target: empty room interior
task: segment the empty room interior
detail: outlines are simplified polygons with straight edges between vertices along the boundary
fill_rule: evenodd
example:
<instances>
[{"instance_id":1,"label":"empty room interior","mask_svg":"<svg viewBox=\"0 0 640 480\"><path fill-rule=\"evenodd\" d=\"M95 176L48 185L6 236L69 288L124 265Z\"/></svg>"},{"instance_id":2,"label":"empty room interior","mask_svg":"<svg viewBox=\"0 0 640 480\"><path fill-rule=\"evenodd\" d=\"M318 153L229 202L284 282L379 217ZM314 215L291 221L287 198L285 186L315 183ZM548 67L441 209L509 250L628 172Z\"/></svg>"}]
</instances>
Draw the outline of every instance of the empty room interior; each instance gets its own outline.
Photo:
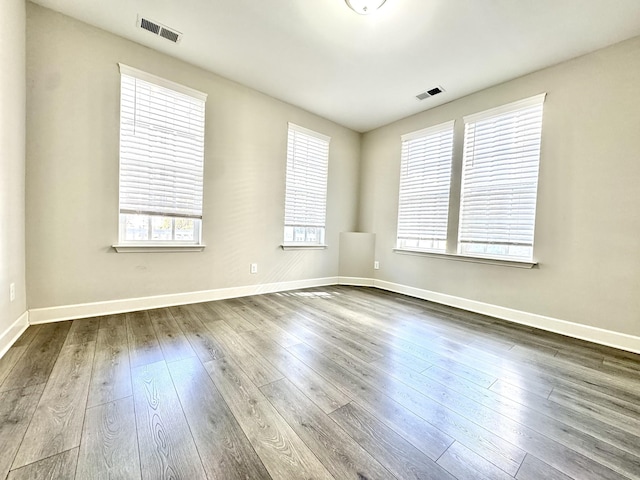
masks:
<instances>
[{"instance_id":1,"label":"empty room interior","mask_svg":"<svg viewBox=\"0 0 640 480\"><path fill-rule=\"evenodd\" d=\"M539 0L535 2L450 0L164 0L1 0L0 5L0 223L0 479L356 479L561 480L640 479L640 3L636 0Z\"/></svg>"}]
</instances>

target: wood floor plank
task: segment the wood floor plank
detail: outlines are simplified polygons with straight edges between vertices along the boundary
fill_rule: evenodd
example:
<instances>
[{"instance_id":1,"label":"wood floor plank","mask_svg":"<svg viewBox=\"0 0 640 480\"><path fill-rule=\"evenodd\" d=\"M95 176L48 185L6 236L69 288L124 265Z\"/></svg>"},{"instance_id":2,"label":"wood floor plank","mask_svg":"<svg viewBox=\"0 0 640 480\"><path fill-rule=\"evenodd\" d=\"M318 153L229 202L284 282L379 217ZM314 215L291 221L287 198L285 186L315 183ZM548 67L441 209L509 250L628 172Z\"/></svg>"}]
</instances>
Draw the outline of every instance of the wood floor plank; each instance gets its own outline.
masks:
<instances>
[{"instance_id":1,"label":"wood floor plank","mask_svg":"<svg viewBox=\"0 0 640 480\"><path fill-rule=\"evenodd\" d=\"M135 411L141 467L143 479L153 480L158 479L206 479L205 472L165 362L161 361L132 369Z\"/></svg>"},{"instance_id":2,"label":"wood floor plank","mask_svg":"<svg viewBox=\"0 0 640 480\"><path fill-rule=\"evenodd\" d=\"M239 367L229 359L224 358L219 360L206 362L205 367L271 476L283 480L304 478L325 479L333 478L316 457Z\"/></svg>"},{"instance_id":3,"label":"wood floor plank","mask_svg":"<svg viewBox=\"0 0 640 480\"><path fill-rule=\"evenodd\" d=\"M314 314L308 309L303 306L296 311L292 309L296 324L304 327L306 331L310 332L317 337L315 341L328 344L328 348L338 348L366 361L371 361L382 358L384 349L378 345L375 340L364 337L347 329L334 325L329 325L327 321L328 317L324 312L320 311ZM302 340L307 341L308 337L297 336ZM284 322L285 318L278 318L279 321Z\"/></svg>"},{"instance_id":4,"label":"wood floor plank","mask_svg":"<svg viewBox=\"0 0 640 480\"><path fill-rule=\"evenodd\" d=\"M382 319L363 315L361 311L352 310L352 304L340 297L330 297L330 299L323 297L318 297L303 311L313 320L320 325L329 325L343 336L368 348L381 355L385 355L391 349L388 340L389 334L401 337L398 333L409 333L389 326L389 322ZM436 334L415 324L410 327L411 334L410 338L420 333L421 341L438 339ZM386 335L381 335L380 327ZM393 340L394 346L397 341ZM392 348L397 351L397 348Z\"/></svg>"},{"instance_id":5,"label":"wood floor plank","mask_svg":"<svg viewBox=\"0 0 640 480\"><path fill-rule=\"evenodd\" d=\"M330 417L336 421L353 438L386 468L399 479L423 479L430 478L446 480L455 478L392 430L387 427L376 418L355 403L350 403L331 413Z\"/></svg>"},{"instance_id":6,"label":"wood floor plank","mask_svg":"<svg viewBox=\"0 0 640 480\"><path fill-rule=\"evenodd\" d=\"M218 341L205 326L194 309L182 306L172 307L169 310L199 358L203 362L224 357L224 350Z\"/></svg>"},{"instance_id":7,"label":"wood floor plank","mask_svg":"<svg viewBox=\"0 0 640 480\"><path fill-rule=\"evenodd\" d=\"M438 362L429 368L434 371L449 372L453 373L457 376L472 380L469 376L461 374L470 362L475 364L476 369L494 377L495 379L502 380L509 383L518 385L523 389L540 396L547 396L553 391L555 384L547 378L543 376L536 376L528 375L509 362L504 360L501 362L488 363L479 359L473 362L467 357L461 356L458 362L454 361ZM464 366L463 368L457 368L455 364L460 364ZM490 387L493 383L490 385L480 385L486 387ZM449 370L451 364L455 367Z\"/></svg>"},{"instance_id":8,"label":"wood floor plank","mask_svg":"<svg viewBox=\"0 0 640 480\"><path fill-rule=\"evenodd\" d=\"M542 479L549 480L572 480L572 478L562 473L538 459L531 455L527 455L521 467L516 476L516 480L538 480Z\"/></svg>"},{"instance_id":9,"label":"wood floor plank","mask_svg":"<svg viewBox=\"0 0 640 480\"><path fill-rule=\"evenodd\" d=\"M216 302L201 302L197 303L189 304L189 308L194 312L201 321L201 322L205 324L209 322L213 322L223 320L216 310L210 307L210 303L211 304Z\"/></svg>"},{"instance_id":10,"label":"wood floor plank","mask_svg":"<svg viewBox=\"0 0 640 480\"><path fill-rule=\"evenodd\" d=\"M113 315L101 318L97 338L96 349L87 405L91 407L130 396L132 392L127 328L125 315Z\"/></svg>"},{"instance_id":11,"label":"wood floor plank","mask_svg":"<svg viewBox=\"0 0 640 480\"><path fill-rule=\"evenodd\" d=\"M640 406L597 392L590 392L585 389L561 388L556 388L548 397L553 403L558 404L597 418L606 423L609 423L636 435L640 430L640 413L634 413Z\"/></svg>"},{"instance_id":12,"label":"wood floor plank","mask_svg":"<svg viewBox=\"0 0 640 480\"><path fill-rule=\"evenodd\" d=\"M322 350L338 350L348 352L366 361L371 361L382 358L381 355L357 343L342 337L336 334L331 334L326 338L316 327L312 322L299 315L296 314L291 316L278 318L278 322L281 327L294 332L296 336L306 343Z\"/></svg>"},{"instance_id":13,"label":"wood floor plank","mask_svg":"<svg viewBox=\"0 0 640 480\"><path fill-rule=\"evenodd\" d=\"M512 438L512 442L525 451L531 453L564 472L582 478L620 478L619 474L626 475L634 471L640 471L640 458L545 415L539 413L523 405L505 398L493 392L466 381L448 376L445 381L439 382L398 366L388 368L386 372L428 397L440 402L455 412L486 428L503 438ZM526 417L528 425L519 422ZM516 472L506 471L514 476ZM565 414L565 420L571 417Z\"/></svg>"},{"instance_id":14,"label":"wood floor plank","mask_svg":"<svg viewBox=\"0 0 640 480\"><path fill-rule=\"evenodd\" d=\"M74 448L12 471L6 480L72 480L75 478L77 457L78 455L78 448Z\"/></svg>"},{"instance_id":15,"label":"wood floor plank","mask_svg":"<svg viewBox=\"0 0 640 480\"><path fill-rule=\"evenodd\" d=\"M640 354L636 354L631 357L622 358L618 358L607 356L604 357L602 362L604 366L607 366L613 368L620 368L625 369L630 372L640 372Z\"/></svg>"},{"instance_id":16,"label":"wood floor plank","mask_svg":"<svg viewBox=\"0 0 640 480\"><path fill-rule=\"evenodd\" d=\"M391 479L395 477L356 442L328 416L311 402L308 398L289 381L285 379L261 387L261 390L280 414L335 478L344 479Z\"/></svg>"},{"instance_id":17,"label":"wood floor plank","mask_svg":"<svg viewBox=\"0 0 640 480\"><path fill-rule=\"evenodd\" d=\"M363 406L389 427L400 434L431 459L436 460L453 442L453 438L422 418L407 409L378 390L372 387L358 376L344 369L311 348L301 348L305 345L301 344L289 348L294 355L334 385L342 390L348 395L356 399L359 404Z\"/></svg>"},{"instance_id":18,"label":"wood floor plank","mask_svg":"<svg viewBox=\"0 0 640 480\"><path fill-rule=\"evenodd\" d=\"M514 477L501 470L482 457L458 442L454 442L447 450L436 462L459 480L513 480Z\"/></svg>"},{"instance_id":19,"label":"wood floor plank","mask_svg":"<svg viewBox=\"0 0 640 480\"><path fill-rule=\"evenodd\" d=\"M78 459L77 474L78 479L106 480L113 479L140 479L141 477L133 401L133 397L125 398L87 409Z\"/></svg>"},{"instance_id":20,"label":"wood floor plank","mask_svg":"<svg viewBox=\"0 0 640 480\"><path fill-rule=\"evenodd\" d=\"M239 299L242 303L240 307L236 309L236 312L256 326L255 330L248 330L248 332L255 331L260 331L262 336L271 340L284 347L287 347L301 342L301 339L293 335L280 327L272 321L277 316L272 316L269 311L259 307L256 303L252 301L252 297L243 297L245 298Z\"/></svg>"},{"instance_id":21,"label":"wood floor plank","mask_svg":"<svg viewBox=\"0 0 640 480\"><path fill-rule=\"evenodd\" d=\"M15 346L15 345L10 348L7 351L0 359L0 386L27 349L27 346Z\"/></svg>"},{"instance_id":22,"label":"wood floor plank","mask_svg":"<svg viewBox=\"0 0 640 480\"><path fill-rule=\"evenodd\" d=\"M508 473L515 475L525 455L523 450L502 438L494 433L495 426L488 426L482 427L463 415L405 385L399 381L395 381L370 365L360 361L354 357L350 357L334 352L325 352L329 359L345 370L355 372L365 383L378 390L428 422L446 434L466 445L477 453L483 456ZM309 355L308 347L301 345L296 345L288 349L295 354Z\"/></svg>"},{"instance_id":23,"label":"wood floor plank","mask_svg":"<svg viewBox=\"0 0 640 480\"><path fill-rule=\"evenodd\" d=\"M552 389L557 386L561 386L569 384L576 385L617 397L636 404L640 403L640 379L631 381L627 378L615 378L608 374L576 364L568 366L569 362L546 356L546 361L542 363L525 355L507 352L503 356L471 347L453 349L439 345L431 345L427 348L433 353L444 356L456 361L496 376L528 390L527 383L532 381L538 384L546 383ZM508 378L504 375L511 377L519 377L519 380ZM531 390L537 392L537 387Z\"/></svg>"},{"instance_id":24,"label":"wood floor plank","mask_svg":"<svg viewBox=\"0 0 640 480\"><path fill-rule=\"evenodd\" d=\"M155 331L166 362L170 362L185 359L196 355L190 344L170 312L167 308L148 310L149 317Z\"/></svg>"},{"instance_id":25,"label":"wood floor plank","mask_svg":"<svg viewBox=\"0 0 640 480\"><path fill-rule=\"evenodd\" d=\"M366 343L369 347L374 348L376 352L386 357L391 356L405 365L420 371L417 367L421 364L422 369L428 368L432 365L438 365L450 370L454 368L458 370L458 374L487 387L495 381L497 377L478 370L470 366L458 363L455 359L448 357L425 348L424 342L428 339L435 343L440 339L431 332L413 324L405 328L399 328L390 327L386 318L375 322L376 329L360 324L359 328L367 333L368 337L376 339L376 342ZM349 315L347 309L334 306L325 306L323 311L333 313L333 317L327 316L323 319L329 323L332 319L344 326L339 330L343 332L347 329L352 329L352 322L360 322L362 315L353 313ZM340 318L346 318L347 322L336 320ZM357 334L352 334L351 339L357 338ZM415 341L419 338L420 342Z\"/></svg>"},{"instance_id":26,"label":"wood floor plank","mask_svg":"<svg viewBox=\"0 0 640 480\"><path fill-rule=\"evenodd\" d=\"M262 357L273 365L300 390L304 392L314 403L326 413L330 412L350 402L351 398L328 382L305 364L299 360L284 348L274 342L263 338L258 330L243 333L242 337L246 339Z\"/></svg>"},{"instance_id":27,"label":"wood floor plank","mask_svg":"<svg viewBox=\"0 0 640 480\"><path fill-rule=\"evenodd\" d=\"M34 340L37 334L42 327L42 325L35 324L37 325L31 325L27 328L13 345L14 347L18 347L27 346Z\"/></svg>"},{"instance_id":28,"label":"wood floor plank","mask_svg":"<svg viewBox=\"0 0 640 480\"><path fill-rule=\"evenodd\" d=\"M492 386L491 391L501 396L489 395L485 401L485 405L494 406L504 411L519 411L518 418L524 413L530 418L537 418L536 414L529 414L530 410L534 410L562 423L640 457L640 421L630 418L624 423L619 421L617 422L611 417L602 420L590 412L586 414L578 409L558 404L553 401L531 395L515 386L505 383L497 383ZM507 404L508 408L501 408Z\"/></svg>"},{"instance_id":29,"label":"wood floor plank","mask_svg":"<svg viewBox=\"0 0 640 480\"><path fill-rule=\"evenodd\" d=\"M508 352L509 358L513 358L528 368L543 369L549 375L581 385L587 385L591 388L596 388L602 392L640 404L640 377L637 373L627 374L629 372L603 367L598 360L594 363L584 360L579 364L565 360L543 353L532 356L529 352L522 353L522 349L517 347ZM613 376L611 372L617 372Z\"/></svg>"},{"instance_id":30,"label":"wood floor plank","mask_svg":"<svg viewBox=\"0 0 640 480\"><path fill-rule=\"evenodd\" d=\"M18 362L7 376L0 387L0 391L6 391L15 388L20 388L32 385L37 385L46 382L65 340L71 326L71 322L60 322L42 325L35 337L30 343L22 357L23 361Z\"/></svg>"},{"instance_id":31,"label":"wood floor plank","mask_svg":"<svg viewBox=\"0 0 640 480\"><path fill-rule=\"evenodd\" d=\"M139 311L126 314L126 322L128 334L130 363L132 368L157 362L164 359L161 349L147 311Z\"/></svg>"},{"instance_id":32,"label":"wood floor plank","mask_svg":"<svg viewBox=\"0 0 640 480\"><path fill-rule=\"evenodd\" d=\"M383 469L400 478L510 479L640 480L640 356L498 319L368 287L329 286L195 304L130 314L112 315L29 327L0 361L0 479L44 474L69 452L80 448L77 478L99 478L108 470L113 477L155 478L296 478L316 476L322 478L385 477ZM89 352L72 354L90 343L96 342L92 367ZM38 460L18 468L21 458L31 455ZM139 379L137 393L132 387L131 366ZM69 440L81 433L80 443Z\"/></svg>"},{"instance_id":33,"label":"wood floor plank","mask_svg":"<svg viewBox=\"0 0 640 480\"><path fill-rule=\"evenodd\" d=\"M90 342L79 345L70 345L63 347L52 371L32 420L26 432L13 464L14 469L79 446L88 394L91 371L96 342Z\"/></svg>"},{"instance_id":34,"label":"wood floor plank","mask_svg":"<svg viewBox=\"0 0 640 480\"><path fill-rule=\"evenodd\" d=\"M6 478L22 440L38 404L45 384L37 385L16 389L0 393L0 478Z\"/></svg>"},{"instance_id":35,"label":"wood floor plank","mask_svg":"<svg viewBox=\"0 0 640 480\"><path fill-rule=\"evenodd\" d=\"M254 350L252 346L239 335L224 321L208 323L207 328L215 335L220 344L224 349L226 355L234 359L255 385L261 386L283 378L283 374L268 362L264 362L261 356Z\"/></svg>"},{"instance_id":36,"label":"wood floor plank","mask_svg":"<svg viewBox=\"0 0 640 480\"><path fill-rule=\"evenodd\" d=\"M264 466L206 371L197 358L190 358L167 365L175 386L206 472L210 479L234 480L239 479L271 479Z\"/></svg>"},{"instance_id":37,"label":"wood floor plank","mask_svg":"<svg viewBox=\"0 0 640 480\"><path fill-rule=\"evenodd\" d=\"M440 365L446 369L455 368L459 370L460 374L484 386L489 386L497 377L491 374L480 371L474 367L457 362L456 355L457 351L453 351L447 340L438 336L430 329L415 323L415 319L410 323L402 321L399 326L390 325L386 318L376 320L376 330L368 334L387 346L387 351L393 352L398 361L402 359L398 354L403 353L403 363L407 366L412 367L412 358L427 364L425 368L434 365ZM458 349L458 344L454 344Z\"/></svg>"},{"instance_id":38,"label":"wood floor plank","mask_svg":"<svg viewBox=\"0 0 640 480\"><path fill-rule=\"evenodd\" d=\"M64 345L76 345L91 342L96 340L100 319L99 317L92 318L72 320L71 327L65 341Z\"/></svg>"},{"instance_id":39,"label":"wood floor plank","mask_svg":"<svg viewBox=\"0 0 640 480\"><path fill-rule=\"evenodd\" d=\"M257 328L254 324L239 314L223 300L215 302L210 302L208 306L215 314L217 318L223 320L230 325L233 330L237 332L249 331Z\"/></svg>"}]
</instances>

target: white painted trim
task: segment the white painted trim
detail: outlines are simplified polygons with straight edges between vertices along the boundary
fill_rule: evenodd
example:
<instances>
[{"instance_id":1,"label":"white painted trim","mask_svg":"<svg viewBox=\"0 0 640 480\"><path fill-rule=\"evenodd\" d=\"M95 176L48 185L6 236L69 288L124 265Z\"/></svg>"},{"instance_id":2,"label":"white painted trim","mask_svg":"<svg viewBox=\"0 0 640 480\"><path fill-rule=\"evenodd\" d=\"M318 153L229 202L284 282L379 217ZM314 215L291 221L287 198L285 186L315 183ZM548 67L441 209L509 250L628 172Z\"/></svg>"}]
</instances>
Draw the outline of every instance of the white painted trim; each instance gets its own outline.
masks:
<instances>
[{"instance_id":1,"label":"white painted trim","mask_svg":"<svg viewBox=\"0 0 640 480\"><path fill-rule=\"evenodd\" d=\"M370 278L358 277L346 277L342 276L338 278L338 285L359 286L363 286L374 287L374 279Z\"/></svg>"},{"instance_id":2,"label":"white painted trim","mask_svg":"<svg viewBox=\"0 0 640 480\"><path fill-rule=\"evenodd\" d=\"M476 113L462 117L465 124L479 121L499 115L534 106L543 104L546 97L546 92L524 99Z\"/></svg>"},{"instance_id":3,"label":"white painted trim","mask_svg":"<svg viewBox=\"0 0 640 480\"><path fill-rule=\"evenodd\" d=\"M211 290L135 298L53 307L30 309L29 314L29 320L31 324L37 324L135 311L142 310L210 301L291 290L338 284L338 277L321 278L225 288Z\"/></svg>"},{"instance_id":4,"label":"white painted trim","mask_svg":"<svg viewBox=\"0 0 640 480\"><path fill-rule=\"evenodd\" d=\"M200 252L205 249L206 245L202 244L151 244L147 245L139 244L115 244L111 246L119 253L156 253L179 252Z\"/></svg>"},{"instance_id":5,"label":"white painted trim","mask_svg":"<svg viewBox=\"0 0 640 480\"><path fill-rule=\"evenodd\" d=\"M490 316L556 333L631 352L640 353L640 337L580 324L545 316L463 298L385 281L379 280L374 280L374 287L402 294Z\"/></svg>"},{"instance_id":6,"label":"white painted trim","mask_svg":"<svg viewBox=\"0 0 640 480\"><path fill-rule=\"evenodd\" d=\"M444 131L453 129L455 124L455 120L451 120L437 125L425 128L415 131L401 135L401 141L403 142L443 132Z\"/></svg>"},{"instance_id":7,"label":"white painted trim","mask_svg":"<svg viewBox=\"0 0 640 480\"><path fill-rule=\"evenodd\" d=\"M155 84L197 99L203 102L206 102L208 94L192 88L155 75L126 65L121 63L118 63L121 75L125 75L146 81L146 82ZM170 30L176 30L168 28Z\"/></svg>"},{"instance_id":8,"label":"white painted trim","mask_svg":"<svg viewBox=\"0 0 640 480\"><path fill-rule=\"evenodd\" d=\"M280 246L282 250L323 250L328 248L328 246L324 244L282 244Z\"/></svg>"},{"instance_id":9,"label":"white painted trim","mask_svg":"<svg viewBox=\"0 0 640 480\"><path fill-rule=\"evenodd\" d=\"M29 325L29 312L25 311L0 337L0 358L2 358L9 349L18 339L27 328Z\"/></svg>"},{"instance_id":10,"label":"white painted trim","mask_svg":"<svg viewBox=\"0 0 640 480\"><path fill-rule=\"evenodd\" d=\"M4 354L30 324L36 324L164 307L247 296L306 288L332 285L369 286L487 315L552 332L640 354L640 337L513 309L395 283L364 277L327 277L322 278L225 288L203 291L99 302L55 307L32 309L21 316L0 338L0 354Z\"/></svg>"},{"instance_id":11,"label":"white painted trim","mask_svg":"<svg viewBox=\"0 0 640 480\"><path fill-rule=\"evenodd\" d=\"M408 248L394 248L393 252L398 254L407 255L423 256L449 260L502 266L520 268L531 269L539 264L535 261L512 260L487 257L480 257L468 255L454 254L439 252L435 252L415 250Z\"/></svg>"}]
</instances>

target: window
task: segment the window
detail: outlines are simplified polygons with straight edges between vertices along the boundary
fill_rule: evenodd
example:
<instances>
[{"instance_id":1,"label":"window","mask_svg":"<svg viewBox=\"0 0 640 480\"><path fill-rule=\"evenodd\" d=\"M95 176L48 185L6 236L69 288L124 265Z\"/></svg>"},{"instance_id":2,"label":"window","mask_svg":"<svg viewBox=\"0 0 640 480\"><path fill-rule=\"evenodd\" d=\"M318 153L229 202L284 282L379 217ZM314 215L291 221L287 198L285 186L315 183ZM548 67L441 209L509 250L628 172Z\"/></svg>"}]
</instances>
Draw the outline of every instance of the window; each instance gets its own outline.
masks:
<instances>
[{"instance_id":1,"label":"window","mask_svg":"<svg viewBox=\"0 0 640 480\"><path fill-rule=\"evenodd\" d=\"M402 136L402 147L397 242L397 247L431 251L445 252L446 248L452 156L453 150L453 133L454 121Z\"/></svg>"},{"instance_id":2,"label":"window","mask_svg":"<svg viewBox=\"0 0 640 480\"><path fill-rule=\"evenodd\" d=\"M543 104L546 94L540 95L465 117L464 138L459 138L459 144L463 144L462 154L454 154L454 121L402 136L401 168L397 242L397 250L442 253L456 256L503 260L533 265L533 247L542 127ZM460 185L460 196L449 199L450 182ZM459 226L457 230L450 223L450 219Z\"/></svg>"},{"instance_id":3,"label":"window","mask_svg":"<svg viewBox=\"0 0 640 480\"><path fill-rule=\"evenodd\" d=\"M204 132L206 94L191 89L120 64L121 84L119 211L120 215L119 239L121 244L174 245L196 245L201 243L202 202L203 198Z\"/></svg>"},{"instance_id":4,"label":"window","mask_svg":"<svg viewBox=\"0 0 640 480\"><path fill-rule=\"evenodd\" d=\"M293 124L289 123L288 130L285 205L284 238L284 245L305 246L314 246L323 245L325 240L325 227L329 148L330 138L326 136Z\"/></svg>"},{"instance_id":5,"label":"window","mask_svg":"<svg viewBox=\"0 0 640 480\"><path fill-rule=\"evenodd\" d=\"M535 97L464 118L465 124L465 133L458 250L460 254L498 257L512 259L532 259L540 151L544 94Z\"/></svg>"}]
</instances>

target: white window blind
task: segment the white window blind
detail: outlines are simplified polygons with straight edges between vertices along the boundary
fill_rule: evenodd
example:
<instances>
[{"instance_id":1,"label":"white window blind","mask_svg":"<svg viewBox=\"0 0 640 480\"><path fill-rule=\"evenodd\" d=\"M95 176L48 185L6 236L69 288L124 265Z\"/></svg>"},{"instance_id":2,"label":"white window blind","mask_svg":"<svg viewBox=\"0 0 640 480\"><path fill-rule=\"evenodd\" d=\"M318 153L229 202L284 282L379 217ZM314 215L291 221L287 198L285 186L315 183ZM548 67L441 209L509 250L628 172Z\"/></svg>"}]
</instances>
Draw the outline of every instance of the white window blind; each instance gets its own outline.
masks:
<instances>
[{"instance_id":1,"label":"white window blind","mask_svg":"<svg viewBox=\"0 0 640 480\"><path fill-rule=\"evenodd\" d=\"M330 137L318 133L293 124L289 123L288 130L285 207L285 243L304 244L324 244L328 169L328 162Z\"/></svg>"},{"instance_id":2,"label":"white window blind","mask_svg":"<svg viewBox=\"0 0 640 480\"><path fill-rule=\"evenodd\" d=\"M198 219L202 217L205 108L206 94L193 90L121 64L120 198L120 213Z\"/></svg>"},{"instance_id":3,"label":"white window blind","mask_svg":"<svg viewBox=\"0 0 640 480\"><path fill-rule=\"evenodd\" d=\"M509 258L532 259L533 247L543 108L545 93L537 96L464 118L465 130L458 250L462 254L482 255Z\"/></svg>"},{"instance_id":4,"label":"white window blind","mask_svg":"<svg viewBox=\"0 0 640 480\"><path fill-rule=\"evenodd\" d=\"M454 121L446 123L402 136L401 168L397 238L397 248L404 248L445 251L446 246L453 146L453 133Z\"/></svg>"}]
</instances>

